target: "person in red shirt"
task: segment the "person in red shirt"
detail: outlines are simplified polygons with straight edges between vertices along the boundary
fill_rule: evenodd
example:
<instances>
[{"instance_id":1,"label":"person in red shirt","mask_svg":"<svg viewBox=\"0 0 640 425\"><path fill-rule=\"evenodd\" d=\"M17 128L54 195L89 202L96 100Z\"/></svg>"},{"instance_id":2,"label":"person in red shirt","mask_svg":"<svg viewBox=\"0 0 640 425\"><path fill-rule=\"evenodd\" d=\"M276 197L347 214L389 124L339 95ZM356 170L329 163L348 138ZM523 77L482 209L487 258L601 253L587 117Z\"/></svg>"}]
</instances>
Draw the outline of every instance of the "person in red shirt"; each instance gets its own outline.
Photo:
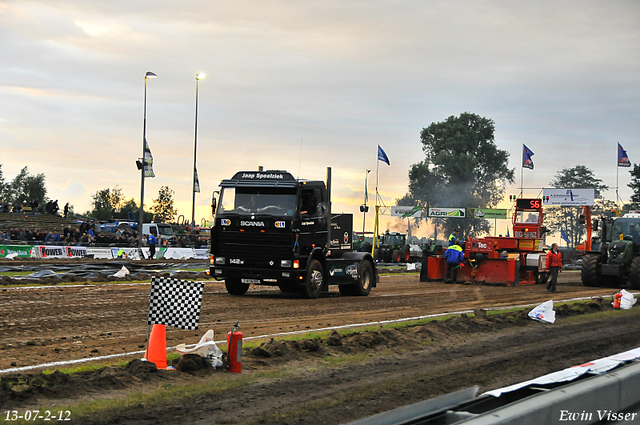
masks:
<instances>
[{"instance_id":1,"label":"person in red shirt","mask_svg":"<svg viewBox=\"0 0 640 425\"><path fill-rule=\"evenodd\" d=\"M562 256L558 249L558 244L553 243L551 249L546 256L546 268L549 269L550 279L546 287L549 292L557 292L556 287L558 274L562 267Z\"/></svg>"}]
</instances>

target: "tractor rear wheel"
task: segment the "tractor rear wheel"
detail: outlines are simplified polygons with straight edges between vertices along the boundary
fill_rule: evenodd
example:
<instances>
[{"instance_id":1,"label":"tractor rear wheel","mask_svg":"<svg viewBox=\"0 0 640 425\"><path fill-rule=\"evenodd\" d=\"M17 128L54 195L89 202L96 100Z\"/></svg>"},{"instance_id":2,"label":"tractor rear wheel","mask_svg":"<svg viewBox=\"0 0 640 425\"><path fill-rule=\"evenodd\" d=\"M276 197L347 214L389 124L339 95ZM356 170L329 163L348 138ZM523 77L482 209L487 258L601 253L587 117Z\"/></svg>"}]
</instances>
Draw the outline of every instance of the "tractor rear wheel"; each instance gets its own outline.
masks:
<instances>
[{"instance_id":1,"label":"tractor rear wheel","mask_svg":"<svg viewBox=\"0 0 640 425\"><path fill-rule=\"evenodd\" d=\"M307 272L305 282L301 289L301 293L303 298L312 299L318 298L320 296L322 288L324 274L323 272L323 268L320 262L316 260L311 260L307 267Z\"/></svg>"},{"instance_id":2,"label":"tractor rear wheel","mask_svg":"<svg viewBox=\"0 0 640 425\"><path fill-rule=\"evenodd\" d=\"M582 262L581 275L581 279L584 286L594 287L602 285L601 279L600 268L601 261L599 255L588 254L583 256Z\"/></svg>"},{"instance_id":3,"label":"tractor rear wheel","mask_svg":"<svg viewBox=\"0 0 640 425\"><path fill-rule=\"evenodd\" d=\"M628 282L631 287L636 290L640 289L640 256L636 256L632 261L630 267L629 277Z\"/></svg>"},{"instance_id":4,"label":"tractor rear wheel","mask_svg":"<svg viewBox=\"0 0 640 425\"><path fill-rule=\"evenodd\" d=\"M411 255L411 251L409 245L407 245L405 249L404 257L404 261L408 263L409 261L410 263Z\"/></svg>"},{"instance_id":5,"label":"tractor rear wheel","mask_svg":"<svg viewBox=\"0 0 640 425\"><path fill-rule=\"evenodd\" d=\"M339 285L340 294L344 296L366 296L370 293L374 277L373 268L370 262L364 259L360 264L360 270L358 282L356 284L344 285Z\"/></svg>"},{"instance_id":6,"label":"tractor rear wheel","mask_svg":"<svg viewBox=\"0 0 640 425\"><path fill-rule=\"evenodd\" d=\"M240 278L225 278L225 286L229 294L234 295L244 295L248 291L249 285L242 283Z\"/></svg>"},{"instance_id":7,"label":"tractor rear wheel","mask_svg":"<svg viewBox=\"0 0 640 425\"><path fill-rule=\"evenodd\" d=\"M401 257L401 251L398 249L394 249L392 255L392 262L397 263L401 262L402 258Z\"/></svg>"}]
</instances>

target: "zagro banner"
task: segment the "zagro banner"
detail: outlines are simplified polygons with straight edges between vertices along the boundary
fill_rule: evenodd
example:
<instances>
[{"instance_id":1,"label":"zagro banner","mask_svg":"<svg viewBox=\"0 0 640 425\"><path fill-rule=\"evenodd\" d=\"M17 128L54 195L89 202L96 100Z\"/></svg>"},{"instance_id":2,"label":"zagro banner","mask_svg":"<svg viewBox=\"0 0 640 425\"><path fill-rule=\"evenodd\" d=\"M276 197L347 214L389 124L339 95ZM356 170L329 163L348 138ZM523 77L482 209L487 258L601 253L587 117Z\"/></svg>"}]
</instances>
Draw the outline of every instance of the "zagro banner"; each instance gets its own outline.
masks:
<instances>
[{"instance_id":1,"label":"zagro banner","mask_svg":"<svg viewBox=\"0 0 640 425\"><path fill-rule=\"evenodd\" d=\"M545 205L582 206L582 205L589 206L595 205L594 198L595 196L594 189L543 189L543 201Z\"/></svg>"},{"instance_id":2,"label":"zagro banner","mask_svg":"<svg viewBox=\"0 0 640 425\"><path fill-rule=\"evenodd\" d=\"M466 218L466 213L465 208L428 208L428 218Z\"/></svg>"},{"instance_id":3,"label":"zagro banner","mask_svg":"<svg viewBox=\"0 0 640 425\"><path fill-rule=\"evenodd\" d=\"M507 219L507 209L496 209L474 208L469 209L470 214L477 218L490 219Z\"/></svg>"},{"instance_id":4,"label":"zagro banner","mask_svg":"<svg viewBox=\"0 0 640 425\"><path fill-rule=\"evenodd\" d=\"M78 246L34 246L38 258L81 258L85 257L87 252L86 247Z\"/></svg>"},{"instance_id":5,"label":"zagro banner","mask_svg":"<svg viewBox=\"0 0 640 425\"><path fill-rule=\"evenodd\" d=\"M34 245L0 245L0 258L5 258L11 254L17 254L17 257L22 258L28 258L32 256Z\"/></svg>"},{"instance_id":6,"label":"zagro banner","mask_svg":"<svg viewBox=\"0 0 640 425\"><path fill-rule=\"evenodd\" d=\"M391 206L391 216L403 218L422 218L422 211L421 207L417 206Z\"/></svg>"}]
</instances>

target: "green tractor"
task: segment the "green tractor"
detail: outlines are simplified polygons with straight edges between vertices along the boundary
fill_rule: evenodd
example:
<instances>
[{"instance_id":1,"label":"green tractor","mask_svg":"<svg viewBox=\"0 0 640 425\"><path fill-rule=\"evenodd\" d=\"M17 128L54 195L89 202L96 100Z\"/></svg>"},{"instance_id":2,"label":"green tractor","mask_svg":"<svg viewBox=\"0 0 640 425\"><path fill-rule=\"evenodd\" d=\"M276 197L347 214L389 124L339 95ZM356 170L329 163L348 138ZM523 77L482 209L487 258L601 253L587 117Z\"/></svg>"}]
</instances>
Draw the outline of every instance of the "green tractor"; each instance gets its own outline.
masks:
<instances>
[{"instance_id":1,"label":"green tractor","mask_svg":"<svg viewBox=\"0 0 640 425\"><path fill-rule=\"evenodd\" d=\"M635 212L626 214L619 218L602 218L598 236L592 238L590 250L586 250L582 259L581 272L581 278L584 286L623 286L627 284L634 289L640 289L640 213ZM594 230L598 230L598 223L594 220Z\"/></svg>"},{"instance_id":2,"label":"green tractor","mask_svg":"<svg viewBox=\"0 0 640 425\"><path fill-rule=\"evenodd\" d=\"M374 249L374 259L379 262L392 263L408 262L411 256L409 247L406 242L406 234L395 232L387 232L384 234L379 236L379 245Z\"/></svg>"}]
</instances>

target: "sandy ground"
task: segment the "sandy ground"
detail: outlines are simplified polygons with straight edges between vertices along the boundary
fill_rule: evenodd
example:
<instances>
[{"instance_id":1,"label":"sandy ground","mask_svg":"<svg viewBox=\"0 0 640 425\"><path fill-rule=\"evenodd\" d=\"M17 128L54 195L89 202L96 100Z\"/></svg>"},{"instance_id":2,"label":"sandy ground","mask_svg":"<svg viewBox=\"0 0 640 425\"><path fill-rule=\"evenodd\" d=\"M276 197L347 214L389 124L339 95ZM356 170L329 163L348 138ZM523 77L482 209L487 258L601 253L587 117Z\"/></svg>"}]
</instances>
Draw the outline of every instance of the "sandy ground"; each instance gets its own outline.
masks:
<instances>
[{"instance_id":1,"label":"sandy ground","mask_svg":"<svg viewBox=\"0 0 640 425\"><path fill-rule=\"evenodd\" d=\"M498 318L474 316L400 330L385 330L342 337L335 334L324 340L292 343L264 340L264 346L245 353L242 375L203 370L192 372L151 370L135 360L128 368L109 368L76 376L43 375L39 372L0 374L3 385L0 404L2 411L118 397L130 392L233 376L238 377L257 376L260 372L286 367L286 373L278 378L259 378L241 389L158 406L140 406L122 411L116 418L104 418L94 423L148 424L157 423L311 423L338 424L473 385L480 385L483 391L640 346L640 326L635 307L629 312L594 322L578 322L563 318L576 312L558 311L559 321L551 326L529 320L524 313ZM341 297L336 288L319 299L305 300L270 287L252 287L245 297L228 296L221 282L206 282L199 331L167 329L167 344L195 343L207 329L213 329L217 340L223 340L237 319L245 338L358 323L368 323L463 310L473 310L594 296L609 296L616 291L610 288L584 288L579 282L579 272L563 272L557 293L549 294L542 285L511 287L420 283L417 275L384 276L368 297ZM20 289L0 288L0 369L143 350L146 338L149 285L97 284L80 286ZM328 357L362 353L359 361L338 366L326 362ZM610 308L610 302L593 301L588 310L598 311ZM9 389L7 383L20 381L26 384Z\"/></svg>"}]
</instances>

